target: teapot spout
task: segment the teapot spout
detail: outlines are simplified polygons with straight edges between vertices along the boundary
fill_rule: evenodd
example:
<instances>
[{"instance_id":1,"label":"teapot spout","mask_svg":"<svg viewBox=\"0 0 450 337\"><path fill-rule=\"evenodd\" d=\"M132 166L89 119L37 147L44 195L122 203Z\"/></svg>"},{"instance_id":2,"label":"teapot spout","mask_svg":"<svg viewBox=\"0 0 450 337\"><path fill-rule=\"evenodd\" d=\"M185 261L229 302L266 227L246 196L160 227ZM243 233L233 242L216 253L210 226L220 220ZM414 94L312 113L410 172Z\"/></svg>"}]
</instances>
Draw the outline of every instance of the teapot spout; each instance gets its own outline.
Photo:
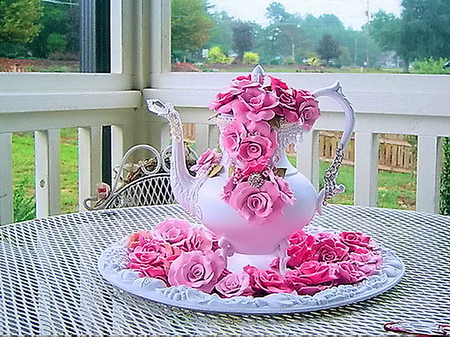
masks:
<instances>
[{"instance_id":1,"label":"teapot spout","mask_svg":"<svg viewBox=\"0 0 450 337\"><path fill-rule=\"evenodd\" d=\"M155 115L166 118L170 124L172 143L172 149L170 173L172 191L178 203L193 215L199 217L198 211L196 206L197 202L198 183L198 179L194 177L190 174L186 165L186 155L184 143L182 123L179 113L174 108L172 104L167 102L163 102L157 99L149 99L146 101L148 110Z\"/></svg>"}]
</instances>

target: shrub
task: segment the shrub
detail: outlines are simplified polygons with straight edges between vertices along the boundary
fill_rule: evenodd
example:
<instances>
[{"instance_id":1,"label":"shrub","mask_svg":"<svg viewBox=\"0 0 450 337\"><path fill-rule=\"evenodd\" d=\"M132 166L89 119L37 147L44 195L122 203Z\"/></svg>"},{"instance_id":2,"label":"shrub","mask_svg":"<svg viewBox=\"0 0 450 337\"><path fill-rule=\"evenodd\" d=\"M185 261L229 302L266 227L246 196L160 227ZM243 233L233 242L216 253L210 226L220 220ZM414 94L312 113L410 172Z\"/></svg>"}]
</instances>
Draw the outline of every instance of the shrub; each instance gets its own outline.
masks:
<instances>
[{"instance_id":1,"label":"shrub","mask_svg":"<svg viewBox=\"0 0 450 337\"><path fill-rule=\"evenodd\" d=\"M219 46L216 46L209 49L207 58L209 63L222 63L226 64L231 63L232 59L232 58L225 55L225 54Z\"/></svg>"},{"instance_id":2,"label":"shrub","mask_svg":"<svg viewBox=\"0 0 450 337\"><path fill-rule=\"evenodd\" d=\"M15 187L13 193L13 204L14 218L14 222L27 221L35 218L35 202L34 197L28 197L25 195L26 189L27 184L28 185L28 178L23 178Z\"/></svg>"},{"instance_id":3,"label":"shrub","mask_svg":"<svg viewBox=\"0 0 450 337\"><path fill-rule=\"evenodd\" d=\"M441 194L440 201L440 213L444 215L450 215L450 138L444 138L443 145L443 166L441 174L441 181L440 190Z\"/></svg>"},{"instance_id":4,"label":"shrub","mask_svg":"<svg viewBox=\"0 0 450 337\"><path fill-rule=\"evenodd\" d=\"M421 60L417 60L413 62L413 66L415 70L419 73L424 74L443 74L447 72L444 66L448 60L443 58L442 58L435 60L434 58L430 57L431 58Z\"/></svg>"},{"instance_id":5,"label":"shrub","mask_svg":"<svg viewBox=\"0 0 450 337\"><path fill-rule=\"evenodd\" d=\"M244 55L243 62L244 64L249 65L255 65L259 63L259 55L258 53L250 52L246 52Z\"/></svg>"}]
</instances>

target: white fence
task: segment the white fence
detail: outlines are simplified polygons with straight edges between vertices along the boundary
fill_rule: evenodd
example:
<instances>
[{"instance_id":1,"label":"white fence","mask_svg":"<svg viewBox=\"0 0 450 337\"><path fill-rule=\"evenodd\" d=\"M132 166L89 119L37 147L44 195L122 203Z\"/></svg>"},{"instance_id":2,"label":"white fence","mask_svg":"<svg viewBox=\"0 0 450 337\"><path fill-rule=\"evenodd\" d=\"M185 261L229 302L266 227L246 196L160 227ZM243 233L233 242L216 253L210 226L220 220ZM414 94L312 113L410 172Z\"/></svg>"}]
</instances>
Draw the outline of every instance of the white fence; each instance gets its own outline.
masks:
<instances>
[{"instance_id":1,"label":"white fence","mask_svg":"<svg viewBox=\"0 0 450 337\"><path fill-rule=\"evenodd\" d=\"M211 113L205 108L219 89L227 84L236 74L196 74L165 73L152 76L152 89L136 90L110 90L99 92L73 92L22 94L4 92L0 93L0 156L2 160L0 167L0 223L12 222L12 180L11 135L16 131L35 131L35 159L36 203L38 217L60 213L59 128L79 127L79 201L91 195L95 184L101 180L101 125L112 125L112 163L116 166L126 148L145 141L161 148L169 143L169 130L165 120L150 116L143 106L143 98L159 98L173 103L181 113L183 121L196 124L197 151L216 146L217 138L215 127L207 120ZM339 79L348 98L353 102L357 115L355 134L355 205L376 206L378 185L377 177L378 147L378 133L384 133L418 135L417 201L417 211L437 212L439 200L439 178L441 166L441 138L450 136L450 76L412 75L307 74L276 74L294 87L307 89L312 91L332 84ZM322 116L316 124L316 128L304 137L298 157L298 168L318 186L318 130L342 130L344 118L338 106L325 97L321 102Z\"/></svg>"}]
</instances>

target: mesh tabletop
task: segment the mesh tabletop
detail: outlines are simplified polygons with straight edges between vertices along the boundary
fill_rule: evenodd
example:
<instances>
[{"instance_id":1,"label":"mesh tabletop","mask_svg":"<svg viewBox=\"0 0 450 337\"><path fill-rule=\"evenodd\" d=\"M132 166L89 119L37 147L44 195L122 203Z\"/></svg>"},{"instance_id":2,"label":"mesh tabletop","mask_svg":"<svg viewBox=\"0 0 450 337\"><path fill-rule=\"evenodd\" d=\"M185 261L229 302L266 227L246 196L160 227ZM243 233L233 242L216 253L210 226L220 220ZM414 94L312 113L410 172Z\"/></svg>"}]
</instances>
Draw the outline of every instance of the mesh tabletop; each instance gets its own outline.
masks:
<instances>
[{"instance_id":1,"label":"mesh tabletop","mask_svg":"<svg viewBox=\"0 0 450 337\"><path fill-rule=\"evenodd\" d=\"M425 322L450 324L450 248L450 218L426 213L348 206L330 205L324 208L324 214L315 218L311 224L341 231L357 230L369 235L382 245L392 250L405 263L406 273L400 283L390 290L371 299L338 308L304 313L276 315L238 315L197 312L156 303L120 290L103 279L97 270L97 259L106 248L129 234L140 229L149 229L169 217L183 218L194 222L178 205L165 206L153 206L70 214L38 219L32 221L0 226L0 334L14 335L97 334L191 334L195 335L228 334L252 335L271 334L364 334L369 335L384 334L383 324L392 321Z\"/></svg>"}]
</instances>

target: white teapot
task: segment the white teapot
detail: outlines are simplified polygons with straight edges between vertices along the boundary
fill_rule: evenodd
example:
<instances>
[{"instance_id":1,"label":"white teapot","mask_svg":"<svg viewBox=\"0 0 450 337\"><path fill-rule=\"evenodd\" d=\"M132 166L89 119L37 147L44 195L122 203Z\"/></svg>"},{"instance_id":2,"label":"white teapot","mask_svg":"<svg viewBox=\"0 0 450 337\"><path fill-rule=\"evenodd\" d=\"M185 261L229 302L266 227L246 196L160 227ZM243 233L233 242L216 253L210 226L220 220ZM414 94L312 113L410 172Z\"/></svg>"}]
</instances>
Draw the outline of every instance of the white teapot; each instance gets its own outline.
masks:
<instances>
[{"instance_id":1,"label":"white teapot","mask_svg":"<svg viewBox=\"0 0 450 337\"><path fill-rule=\"evenodd\" d=\"M343 151L350 138L355 122L354 110L342 92L339 84L312 92L293 89L281 80L264 74L262 67L257 66L249 76L241 76L232 81L229 87L219 93L210 108L217 111L216 121L220 132L219 150L209 150L201 156L196 166L197 174L194 178L186 169L182 126L179 114L171 104L152 99L146 100L149 111L168 119L172 133L171 184L175 197L180 204L218 237L230 270L238 272L244 265L251 264L259 268L267 268L274 257L284 257L288 238L310 222L316 212L320 214L322 205L335 194L343 191L344 187L336 184L337 172L343 157ZM285 151L287 146L300 140L303 133L309 131L320 113L316 99L321 96L328 96L338 101L344 110L346 119L345 128L334 159L324 178L324 189L318 193L308 179L290 164Z\"/></svg>"}]
</instances>

